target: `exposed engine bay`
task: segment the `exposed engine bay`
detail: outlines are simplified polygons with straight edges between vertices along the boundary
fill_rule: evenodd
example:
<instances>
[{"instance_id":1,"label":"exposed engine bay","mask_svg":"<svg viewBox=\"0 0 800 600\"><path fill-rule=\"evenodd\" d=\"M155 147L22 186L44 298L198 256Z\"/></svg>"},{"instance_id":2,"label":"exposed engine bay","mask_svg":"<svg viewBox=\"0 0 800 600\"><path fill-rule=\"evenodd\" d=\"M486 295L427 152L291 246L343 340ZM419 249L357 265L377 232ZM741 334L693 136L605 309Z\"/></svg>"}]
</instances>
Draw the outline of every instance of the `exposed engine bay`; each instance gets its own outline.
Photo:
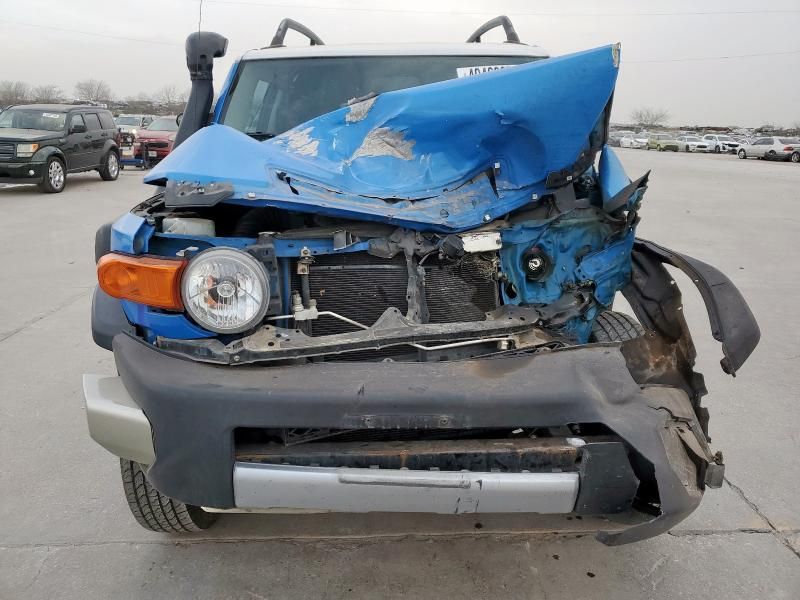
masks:
<instances>
[{"instance_id":1,"label":"exposed engine bay","mask_svg":"<svg viewBox=\"0 0 800 600\"><path fill-rule=\"evenodd\" d=\"M238 339L182 341L160 337L156 344L165 349L188 353L201 360L234 364L290 359L399 360L449 360L559 347L589 341L594 316L612 303L615 294L628 280L638 204L646 186L644 177L630 193L634 200L619 206L614 214L605 213L599 186L590 173L571 185L501 219L464 233L421 232L380 223L347 220L270 208L229 211L215 221L216 209L168 209L159 195L134 211L154 225L149 249L159 254L173 253L188 258L202 250L199 246L180 246L184 235L212 232L214 237L250 241L244 248L264 265L269 276L270 299L264 326Z\"/></svg>"}]
</instances>

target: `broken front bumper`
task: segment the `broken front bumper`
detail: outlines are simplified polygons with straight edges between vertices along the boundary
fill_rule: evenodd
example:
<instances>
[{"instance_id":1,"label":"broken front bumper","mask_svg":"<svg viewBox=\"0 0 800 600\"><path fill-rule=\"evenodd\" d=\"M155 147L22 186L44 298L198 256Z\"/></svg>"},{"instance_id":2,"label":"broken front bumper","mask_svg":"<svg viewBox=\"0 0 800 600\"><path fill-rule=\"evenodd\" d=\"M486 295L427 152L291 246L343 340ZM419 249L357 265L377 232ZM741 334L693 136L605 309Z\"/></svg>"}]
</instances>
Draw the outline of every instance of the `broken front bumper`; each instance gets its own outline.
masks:
<instances>
[{"instance_id":1,"label":"broken front bumper","mask_svg":"<svg viewBox=\"0 0 800 600\"><path fill-rule=\"evenodd\" d=\"M638 242L633 258L633 279L625 294L648 334L624 343L575 346L549 352L485 359L430 363L311 363L302 365L235 368L202 363L175 356L123 332L112 342L119 375L99 386L91 377L85 387L91 433L98 442L122 457L154 456L146 473L160 492L190 504L223 509L289 507L346 511L417 510L427 507L431 512L464 512L463 505L476 511L602 514L613 520L635 513L639 522L621 531L599 533L600 540L610 544L634 542L667 531L697 507L705 487L721 485L723 467L706 445L707 416L699 401L705 391L701 376L693 371L694 351L681 311L680 293L662 263L672 264L688 273L706 300L714 337L723 343L723 369L734 374L758 342L758 328L746 304L730 281L710 266L647 242ZM613 440L581 440L576 467L536 472L495 473L479 469L431 474L390 465L388 469L344 469L309 464L283 468L242 459L234 440L237 428L294 428L348 430L474 430L482 428L559 427L571 424L597 424L613 434ZM648 496L658 500L639 507L637 486L650 486ZM125 456L119 438L148 446Z\"/></svg>"}]
</instances>

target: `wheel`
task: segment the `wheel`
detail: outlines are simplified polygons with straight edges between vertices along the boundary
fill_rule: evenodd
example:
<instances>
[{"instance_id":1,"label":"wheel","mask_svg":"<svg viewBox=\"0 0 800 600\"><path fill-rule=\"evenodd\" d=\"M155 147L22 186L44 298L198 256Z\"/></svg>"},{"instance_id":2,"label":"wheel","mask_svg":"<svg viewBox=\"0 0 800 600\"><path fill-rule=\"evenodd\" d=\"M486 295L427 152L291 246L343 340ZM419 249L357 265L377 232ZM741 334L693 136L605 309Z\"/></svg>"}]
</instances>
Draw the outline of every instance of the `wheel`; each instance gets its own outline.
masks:
<instances>
[{"instance_id":1,"label":"wheel","mask_svg":"<svg viewBox=\"0 0 800 600\"><path fill-rule=\"evenodd\" d=\"M790 161L793 163L800 163L800 152L796 151L792 153L790 157Z\"/></svg>"},{"instance_id":2,"label":"wheel","mask_svg":"<svg viewBox=\"0 0 800 600\"><path fill-rule=\"evenodd\" d=\"M677 152L676 153L679 151L677 146L673 148L673 152Z\"/></svg>"},{"instance_id":3,"label":"wheel","mask_svg":"<svg viewBox=\"0 0 800 600\"><path fill-rule=\"evenodd\" d=\"M39 189L46 193L60 193L64 189L66 181L66 174L64 164L58 157L50 157L46 163L42 182L38 184Z\"/></svg>"},{"instance_id":4,"label":"wheel","mask_svg":"<svg viewBox=\"0 0 800 600\"><path fill-rule=\"evenodd\" d=\"M773 150L771 150L766 154L765 158L771 160L775 158L776 154L777 153Z\"/></svg>"},{"instance_id":5,"label":"wheel","mask_svg":"<svg viewBox=\"0 0 800 600\"><path fill-rule=\"evenodd\" d=\"M208 528L217 520L218 514L205 512L199 507L188 505L165 496L150 485L145 473L140 464L126 459L120 459L120 463L123 486L128 506L137 522L146 529L157 532L174 533L197 532Z\"/></svg>"},{"instance_id":6,"label":"wheel","mask_svg":"<svg viewBox=\"0 0 800 600\"><path fill-rule=\"evenodd\" d=\"M626 314L613 311L602 311L596 318L593 324L590 340L594 342L607 342L628 341L644 335L645 332L641 325L632 317Z\"/></svg>"},{"instance_id":7,"label":"wheel","mask_svg":"<svg viewBox=\"0 0 800 600\"><path fill-rule=\"evenodd\" d=\"M113 150L109 150L104 159L101 167L99 170L101 177L104 181L112 181L117 179L119 175L120 165L118 156Z\"/></svg>"},{"instance_id":8,"label":"wheel","mask_svg":"<svg viewBox=\"0 0 800 600\"><path fill-rule=\"evenodd\" d=\"M691 151L689 146L688 143L685 147L685 152L690 153Z\"/></svg>"},{"instance_id":9,"label":"wheel","mask_svg":"<svg viewBox=\"0 0 800 600\"><path fill-rule=\"evenodd\" d=\"M745 150L741 149L740 149L737 154L740 159L745 159L747 158Z\"/></svg>"},{"instance_id":10,"label":"wheel","mask_svg":"<svg viewBox=\"0 0 800 600\"><path fill-rule=\"evenodd\" d=\"M664 149L661 145L657 146L657 150L660 152L663 152L664 150Z\"/></svg>"},{"instance_id":11,"label":"wheel","mask_svg":"<svg viewBox=\"0 0 800 600\"><path fill-rule=\"evenodd\" d=\"M714 153L718 153L717 154L721 153L721 149L720 146L716 145L714 149Z\"/></svg>"}]
</instances>

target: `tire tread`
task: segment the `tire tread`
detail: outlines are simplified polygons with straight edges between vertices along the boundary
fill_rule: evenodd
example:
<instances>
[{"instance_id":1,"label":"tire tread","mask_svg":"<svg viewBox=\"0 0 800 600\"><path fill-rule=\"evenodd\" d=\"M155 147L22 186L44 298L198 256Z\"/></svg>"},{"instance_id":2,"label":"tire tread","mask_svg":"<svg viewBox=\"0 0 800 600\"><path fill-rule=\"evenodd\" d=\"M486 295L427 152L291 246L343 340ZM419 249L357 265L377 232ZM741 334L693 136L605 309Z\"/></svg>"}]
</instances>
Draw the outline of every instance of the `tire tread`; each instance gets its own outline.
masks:
<instances>
[{"instance_id":1,"label":"tire tread","mask_svg":"<svg viewBox=\"0 0 800 600\"><path fill-rule=\"evenodd\" d=\"M643 327L632 317L626 314L613 311L602 311L595 319L592 330L592 339L596 342L605 342L626 341L642 336L645 332Z\"/></svg>"},{"instance_id":2,"label":"tire tread","mask_svg":"<svg viewBox=\"0 0 800 600\"><path fill-rule=\"evenodd\" d=\"M123 487L127 503L136 521L143 527L152 531L164 533L181 533L201 531L211 525L217 516L205 513L198 508L193 512L195 508L163 495L148 482L142 466L135 462L125 459L120 459L120 465Z\"/></svg>"}]
</instances>

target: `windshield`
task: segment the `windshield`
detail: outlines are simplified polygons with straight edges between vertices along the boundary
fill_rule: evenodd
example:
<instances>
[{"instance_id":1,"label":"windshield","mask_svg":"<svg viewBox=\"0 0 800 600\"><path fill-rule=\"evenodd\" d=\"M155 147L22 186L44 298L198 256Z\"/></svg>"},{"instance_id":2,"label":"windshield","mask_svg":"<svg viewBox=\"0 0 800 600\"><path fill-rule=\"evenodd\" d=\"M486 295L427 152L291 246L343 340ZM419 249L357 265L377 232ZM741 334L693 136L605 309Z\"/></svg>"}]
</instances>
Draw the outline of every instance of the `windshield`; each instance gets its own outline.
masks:
<instances>
[{"instance_id":1,"label":"windshield","mask_svg":"<svg viewBox=\"0 0 800 600\"><path fill-rule=\"evenodd\" d=\"M178 127L175 117L162 117L154 120L151 124L146 127L147 130L162 131L177 131Z\"/></svg>"},{"instance_id":2,"label":"windshield","mask_svg":"<svg viewBox=\"0 0 800 600\"><path fill-rule=\"evenodd\" d=\"M462 56L380 56L376 57L342 57L290 59L270 59L244 62L231 90L221 119L222 123L261 139L265 139L284 132L307 120L345 106L349 100L375 93L381 93L470 75L487 70L473 67L523 64L537 59L532 57Z\"/></svg>"},{"instance_id":3,"label":"windshield","mask_svg":"<svg viewBox=\"0 0 800 600\"><path fill-rule=\"evenodd\" d=\"M64 129L66 118L66 113L60 112L54 112L31 109L12 108L0 113L0 128L9 128L30 129L52 131L60 131Z\"/></svg>"},{"instance_id":4,"label":"windshield","mask_svg":"<svg viewBox=\"0 0 800 600\"><path fill-rule=\"evenodd\" d=\"M796 144L800 143L800 138L779 138L779 142L782 144Z\"/></svg>"},{"instance_id":5,"label":"windshield","mask_svg":"<svg viewBox=\"0 0 800 600\"><path fill-rule=\"evenodd\" d=\"M115 119L116 125L133 126L137 126L141 124L141 117L125 116L120 116Z\"/></svg>"},{"instance_id":6,"label":"windshield","mask_svg":"<svg viewBox=\"0 0 800 600\"><path fill-rule=\"evenodd\" d=\"M659 134L655 136L656 139L661 140L665 140L670 139L670 136L665 134Z\"/></svg>"},{"instance_id":7,"label":"windshield","mask_svg":"<svg viewBox=\"0 0 800 600\"><path fill-rule=\"evenodd\" d=\"M730 136L724 135L719 135L718 138L719 140L726 141L734 141Z\"/></svg>"},{"instance_id":8,"label":"windshield","mask_svg":"<svg viewBox=\"0 0 800 600\"><path fill-rule=\"evenodd\" d=\"M687 141L694 142L701 141L699 137L692 136L688 136L684 139Z\"/></svg>"}]
</instances>

